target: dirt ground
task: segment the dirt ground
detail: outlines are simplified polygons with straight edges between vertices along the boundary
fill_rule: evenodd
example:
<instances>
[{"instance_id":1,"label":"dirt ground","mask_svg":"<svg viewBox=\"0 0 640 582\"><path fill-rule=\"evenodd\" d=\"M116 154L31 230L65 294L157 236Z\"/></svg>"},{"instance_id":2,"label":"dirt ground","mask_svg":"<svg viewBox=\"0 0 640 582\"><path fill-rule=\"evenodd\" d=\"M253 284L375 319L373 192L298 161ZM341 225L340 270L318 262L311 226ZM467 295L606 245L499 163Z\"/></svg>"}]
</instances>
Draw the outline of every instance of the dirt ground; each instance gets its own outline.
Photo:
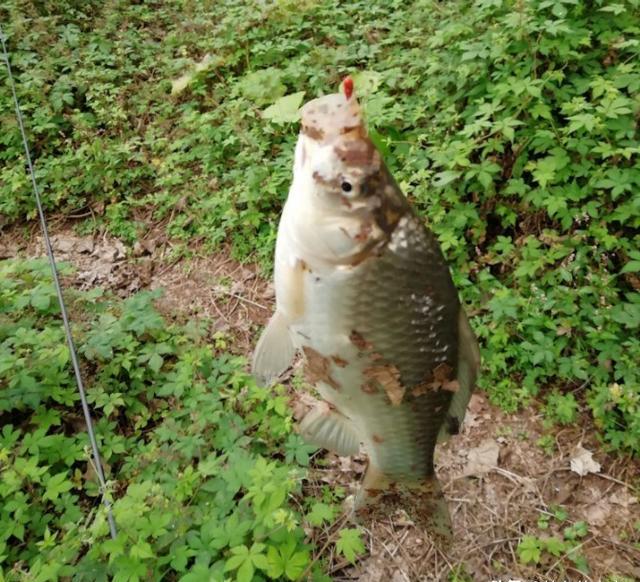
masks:
<instances>
[{"instance_id":1,"label":"dirt ground","mask_svg":"<svg viewBox=\"0 0 640 582\"><path fill-rule=\"evenodd\" d=\"M414 526L405 514L397 513L382 521L364 524L368 554L353 567L332 552L339 528L346 523L343 518L330 528L309 530L324 559L328 558L333 580L412 582L432 580L611 581L640 580L640 505L638 498L640 463L628 457L603 453L587 414L573 427L546 429L536 406L509 415L489 403L484 394L478 393L472 398L461 434L437 448L437 472L448 500L455 531L453 546L444 550L435 546L427 534ZM108 236L77 236L69 226L57 225L52 241L58 260L72 262L77 272L71 283L81 288L106 287L123 297L142 289L164 288L164 294L157 304L167 317L178 320L205 318L213 321L212 333L219 331L230 335L232 352L249 354L261 325L266 323L273 307L273 286L262 278L255 266L237 264L226 251L210 256L171 262L169 242L150 236L130 249ZM537 565L522 565L516 548L523 535L563 539L564 529L584 521L587 532L577 538L575 556L583 555L590 569L581 572L567 555L543 552ZM367 465L365 457L344 458L321 452L304 488L310 494L323 485L343 485L350 493L355 491ZM41 238L36 225L3 232L0 238L0 258L44 255ZM551 430L555 441L555 452L547 455L536 442ZM567 512L561 519L553 516L558 508ZM458 568L458 578L450 574L451 568Z\"/></svg>"}]
</instances>

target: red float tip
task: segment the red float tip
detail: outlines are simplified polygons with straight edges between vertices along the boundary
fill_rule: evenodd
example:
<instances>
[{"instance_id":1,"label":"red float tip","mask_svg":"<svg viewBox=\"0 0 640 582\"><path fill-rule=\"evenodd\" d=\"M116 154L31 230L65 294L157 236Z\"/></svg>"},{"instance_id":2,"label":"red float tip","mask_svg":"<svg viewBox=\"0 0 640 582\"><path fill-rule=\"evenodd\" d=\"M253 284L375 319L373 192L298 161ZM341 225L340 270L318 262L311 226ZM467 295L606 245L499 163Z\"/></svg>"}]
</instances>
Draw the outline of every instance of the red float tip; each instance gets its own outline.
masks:
<instances>
[{"instance_id":1,"label":"red float tip","mask_svg":"<svg viewBox=\"0 0 640 582\"><path fill-rule=\"evenodd\" d=\"M343 81L343 91L347 100L350 100L352 96L354 88L354 84L353 79L349 76L347 76Z\"/></svg>"}]
</instances>

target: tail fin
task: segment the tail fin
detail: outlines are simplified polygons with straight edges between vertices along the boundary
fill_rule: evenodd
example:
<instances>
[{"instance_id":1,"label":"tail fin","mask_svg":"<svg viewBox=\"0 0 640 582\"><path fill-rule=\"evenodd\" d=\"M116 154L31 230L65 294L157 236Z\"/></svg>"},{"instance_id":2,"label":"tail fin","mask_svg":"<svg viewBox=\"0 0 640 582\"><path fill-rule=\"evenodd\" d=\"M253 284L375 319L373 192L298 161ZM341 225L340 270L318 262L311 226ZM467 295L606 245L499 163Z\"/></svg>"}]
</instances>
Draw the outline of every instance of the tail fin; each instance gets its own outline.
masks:
<instances>
[{"instance_id":1,"label":"tail fin","mask_svg":"<svg viewBox=\"0 0 640 582\"><path fill-rule=\"evenodd\" d=\"M370 464L365 475L363 482L354 502L354 511L358 517L369 518L388 518L390 513L397 509L404 509L418 527L426 529L433 537L434 541L449 544L452 539L452 526L447 503L437 478L434 474L421 480L406 481L402 480L396 480L386 475Z\"/></svg>"}]
</instances>

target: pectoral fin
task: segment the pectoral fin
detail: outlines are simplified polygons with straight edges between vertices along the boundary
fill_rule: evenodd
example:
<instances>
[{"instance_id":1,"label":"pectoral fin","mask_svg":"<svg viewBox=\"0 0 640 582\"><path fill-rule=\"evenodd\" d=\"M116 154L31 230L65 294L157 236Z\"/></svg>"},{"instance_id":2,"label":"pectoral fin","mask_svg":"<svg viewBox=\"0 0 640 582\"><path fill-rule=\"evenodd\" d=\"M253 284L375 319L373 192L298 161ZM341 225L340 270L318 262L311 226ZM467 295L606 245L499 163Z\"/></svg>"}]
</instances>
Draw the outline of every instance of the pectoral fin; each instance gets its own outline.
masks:
<instances>
[{"instance_id":1,"label":"pectoral fin","mask_svg":"<svg viewBox=\"0 0 640 582\"><path fill-rule=\"evenodd\" d=\"M443 425L438 436L439 442L447 439L452 433L451 426L461 426L465 415L466 409L475 386L480 366L480 354L476 338L471 328L464 310L461 307L459 315L458 341L459 349L457 376L459 387L452 397L446 420Z\"/></svg>"},{"instance_id":2,"label":"pectoral fin","mask_svg":"<svg viewBox=\"0 0 640 582\"><path fill-rule=\"evenodd\" d=\"M311 444L333 451L342 456L348 456L356 454L359 450L359 439L353 428L350 420L342 414L331 409L326 402L321 402L309 411L300 423L300 432L304 439Z\"/></svg>"},{"instance_id":3,"label":"pectoral fin","mask_svg":"<svg viewBox=\"0 0 640 582\"><path fill-rule=\"evenodd\" d=\"M280 312L276 311L261 335L254 351L251 368L252 374L260 385L269 385L274 381L290 366L296 351L290 336L286 318Z\"/></svg>"}]
</instances>

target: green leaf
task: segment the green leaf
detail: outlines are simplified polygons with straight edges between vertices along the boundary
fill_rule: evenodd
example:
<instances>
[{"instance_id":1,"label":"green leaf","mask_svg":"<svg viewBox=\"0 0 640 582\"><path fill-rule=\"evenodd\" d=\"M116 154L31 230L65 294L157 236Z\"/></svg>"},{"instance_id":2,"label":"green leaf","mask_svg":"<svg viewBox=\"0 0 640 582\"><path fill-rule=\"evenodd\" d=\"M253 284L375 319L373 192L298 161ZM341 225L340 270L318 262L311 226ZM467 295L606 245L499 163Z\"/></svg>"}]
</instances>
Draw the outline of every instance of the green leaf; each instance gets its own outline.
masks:
<instances>
[{"instance_id":1,"label":"green leaf","mask_svg":"<svg viewBox=\"0 0 640 582\"><path fill-rule=\"evenodd\" d=\"M188 71L178 78L172 81L171 94L174 95L178 95L188 88L193 81L199 74L203 74L210 69L221 65L223 61L220 57L215 57L209 54L205 54L199 62L192 65Z\"/></svg>"},{"instance_id":2,"label":"green leaf","mask_svg":"<svg viewBox=\"0 0 640 582\"><path fill-rule=\"evenodd\" d=\"M31 300L31 305L35 308L40 311L45 311L49 309L51 302L51 295L43 290L44 289L39 289L32 295Z\"/></svg>"},{"instance_id":3,"label":"green leaf","mask_svg":"<svg viewBox=\"0 0 640 582\"><path fill-rule=\"evenodd\" d=\"M301 551L295 553L287 559L285 573L289 580L297 580L305 570L309 563L309 556L307 552Z\"/></svg>"},{"instance_id":4,"label":"green leaf","mask_svg":"<svg viewBox=\"0 0 640 582\"><path fill-rule=\"evenodd\" d=\"M239 582L250 582L253 580L254 568L253 564L251 560L245 560L242 564L238 570L236 576L236 580Z\"/></svg>"},{"instance_id":5,"label":"green leaf","mask_svg":"<svg viewBox=\"0 0 640 582\"><path fill-rule=\"evenodd\" d=\"M360 71L352 75L352 77L354 84L354 92L357 98L365 97L374 93L377 91L382 81L382 75L374 71Z\"/></svg>"},{"instance_id":6,"label":"green leaf","mask_svg":"<svg viewBox=\"0 0 640 582\"><path fill-rule=\"evenodd\" d=\"M258 568L266 571L269 567L269 562L266 555L262 554L254 554L251 558L254 565Z\"/></svg>"},{"instance_id":7,"label":"green leaf","mask_svg":"<svg viewBox=\"0 0 640 582\"><path fill-rule=\"evenodd\" d=\"M557 169L556 160L554 156L549 156L532 164L533 166L533 178L544 188L548 184L554 181Z\"/></svg>"},{"instance_id":8,"label":"green leaf","mask_svg":"<svg viewBox=\"0 0 640 582\"><path fill-rule=\"evenodd\" d=\"M180 578L178 582L209 582L215 579L212 575L210 568L206 564L200 563L196 563L190 570L190 572Z\"/></svg>"},{"instance_id":9,"label":"green leaf","mask_svg":"<svg viewBox=\"0 0 640 582\"><path fill-rule=\"evenodd\" d=\"M300 119L300 115L299 111L305 92L302 91L279 98L274 104L267 108L262 113L262 117L276 124L282 124L295 122Z\"/></svg>"},{"instance_id":10,"label":"green leaf","mask_svg":"<svg viewBox=\"0 0 640 582\"><path fill-rule=\"evenodd\" d=\"M46 491L43 496L43 499L55 500L63 493L68 491L73 487L73 483L67 479L67 472L62 472L50 477L46 484Z\"/></svg>"},{"instance_id":11,"label":"green leaf","mask_svg":"<svg viewBox=\"0 0 640 582\"><path fill-rule=\"evenodd\" d=\"M130 554L132 557L140 559L153 558L155 555L149 543L144 541L140 541L131 547Z\"/></svg>"},{"instance_id":12,"label":"green leaf","mask_svg":"<svg viewBox=\"0 0 640 582\"><path fill-rule=\"evenodd\" d=\"M433 180L433 185L438 188L441 188L449 184L457 179L462 173L458 171L454 171L449 170L443 171L436 174Z\"/></svg>"},{"instance_id":13,"label":"green leaf","mask_svg":"<svg viewBox=\"0 0 640 582\"><path fill-rule=\"evenodd\" d=\"M554 537L544 539L544 547L546 551L557 557L564 553L566 549L566 545L564 541Z\"/></svg>"},{"instance_id":14,"label":"green leaf","mask_svg":"<svg viewBox=\"0 0 640 582\"><path fill-rule=\"evenodd\" d=\"M633 261L628 261L621 270L620 272L621 274L633 272L639 272L640 270L640 260L635 260L637 261L631 260Z\"/></svg>"},{"instance_id":15,"label":"green leaf","mask_svg":"<svg viewBox=\"0 0 640 582\"><path fill-rule=\"evenodd\" d=\"M285 569L285 560L277 548L273 546L269 546L267 553L267 559L269 567L268 572L269 577L273 579L278 578L284 573Z\"/></svg>"},{"instance_id":16,"label":"green leaf","mask_svg":"<svg viewBox=\"0 0 640 582\"><path fill-rule=\"evenodd\" d=\"M158 353L153 353L148 362L150 368L157 374L160 370L164 362L163 358Z\"/></svg>"},{"instance_id":17,"label":"green leaf","mask_svg":"<svg viewBox=\"0 0 640 582\"><path fill-rule=\"evenodd\" d=\"M225 563L225 571L230 571L236 569L246 562L248 558L248 554L244 554L240 555L235 555L229 558Z\"/></svg>"},{"instance_id":18,"label":"green leaf","mask_svg":"<svg viewBox=\"0 0 640 582\"><path fill-rule=\"evenodd\" d=\"M339 537L336 543L336 550L341 554L351 563L355 563L357 557L365 552L365 547L361 538L361 532L359 529L351 528L349 529L342 529L339 534Z\"/></svg>"},{"instance_id":19,"label":"green leaf","mask_svg":"<svg viewBox=\"0 0 640 582\"><path fill-rule=\"evenodd\" d=\"M518 545L517 550L520 560L523 564L532 563L536 564L540 562L541 555L540 539L531 536L524 536L522 540Z\"/></svg>"},{"instance_id":20,"label":"green leaf","mask_svg":"<svg viewBox=\"0 0 640 582\"><path fill-rule=\"evenodd\" d=\"M581 538L587 535L588 531L588 527L586 522L582 521L579 521L564 529L564 536L566 540L576 540Z\"/></svg>"},{"instance_id":21,"label":"green leaf","mask_svg":"<svg viewBox=\"0 0 640 582\"><path fill-rule=\"evenodd\" d=\"M249 73L239 82L241 93L259 106L263 106L274 103L278 99L282 97L286 92L286 87L282 82L284 72L279 69L272 67Z\"/></svg>"},{"instance_id":22,"label":"green leaf","mask_svg":"<svg viewBox=\"0 0 640 582\"><path fill-rule=\"evenodd\" d=\"M478 174L478 179L485 189L485 190L489 190L491 186L493 183L493 179L492 175L486 172L482 171L481 170Z\"/></svg>"},{"instance_id":23,"label":"green leaf","mask_svg":"<svg viewBox=\"0 0 640 582\"><path fill-rule=\"evenodd\" d=\"M598 9L601 12L610 12L616 15L622 14L622 13L626 12L626 8L623 4L613 3Z\"/></svg>"},{"instance_id":24,"label":"green leaf","mask_svg":"<svg viewBox=\"0 0 640 582\"><path fill-rule=\"evenodd\" d=\"M586 574L590 572L589 564L585 556L581 554L576 551L569 551L568 556L575 565L578 570Z\"/></svg>"},{"instance_id":25,"label":"green leaf","mask_svg":"<svg viewBox=\"0 0 640 582\"><path fill-rule=\"evenodd\" d=\"M331 522L334 518L334 509L330 506L324 503L318 502L313 505L311 512L307 516L309 523L314 526L320 526L324 522Z\"/></svg>"},{"instance_id":26,"label":"green leaf","mask_svg":"<svg viewBox=\"0 0 640 582\"><path fill-rule=\"evenodd\" d=\"M284 544L277 547L271 546L267 549L268 575L272 578L279 578L284 574L291 580L296 580L305 570L309 562L309 556L307 551L296 551L296 541L289 537Z\"/></svg>"}]
</instances>

